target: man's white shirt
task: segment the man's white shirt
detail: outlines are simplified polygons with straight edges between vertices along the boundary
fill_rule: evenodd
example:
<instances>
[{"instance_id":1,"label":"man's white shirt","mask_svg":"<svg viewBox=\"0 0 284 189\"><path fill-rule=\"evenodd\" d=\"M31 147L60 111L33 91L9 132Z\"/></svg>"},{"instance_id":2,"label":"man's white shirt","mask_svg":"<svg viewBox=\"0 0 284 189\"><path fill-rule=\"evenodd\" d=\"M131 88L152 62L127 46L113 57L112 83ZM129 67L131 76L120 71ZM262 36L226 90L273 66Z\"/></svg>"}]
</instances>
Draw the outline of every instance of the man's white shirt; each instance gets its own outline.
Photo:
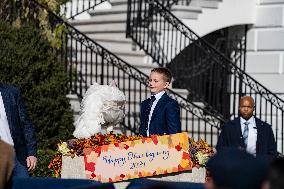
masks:
<instances>
[{"instance_id":1,"label":"man's white shirt","mask_svg":"<svg viewBox=\"0 0 284 189\"><path fill-rule=\"evenodd\" d=\"M155 96L155 100L152 105L151 108L148 119L147 128L148 126L147 132L147 136L149 136L149 128L151 120L152 114L155 108L155 107L162 96L165 92L166 91L162 91L154 95Z\"/></svg>"},{"instance_id":2,"label":"man's white shirt","mask_svg":"<svg viewBox=\"0 0 284 189\"><path fill-rule=\"evenodd\" d=\"M247 122L249 123L248 126L249 130L248 135L248 142L246 150L249 153L255 156L256 156L256 149L257 135L257 131L256 126L255 119L253 116L248 120L246 120L241 117L240 120L242 134L244 132L245 124L243 123Z\"/></svg>"},{"instance_id":3,"label":"man's white shirt","mask_svg":"<svg viewBox=\"0 0 284 189\"><path fill-rule=\"evenodd\" d=\"M9 126L6 114L4 105L1 93L0 91L0 134L1 140L2 140L11 145L14 145L13 141L9 127Z\"/></svg>"}]
</instances>

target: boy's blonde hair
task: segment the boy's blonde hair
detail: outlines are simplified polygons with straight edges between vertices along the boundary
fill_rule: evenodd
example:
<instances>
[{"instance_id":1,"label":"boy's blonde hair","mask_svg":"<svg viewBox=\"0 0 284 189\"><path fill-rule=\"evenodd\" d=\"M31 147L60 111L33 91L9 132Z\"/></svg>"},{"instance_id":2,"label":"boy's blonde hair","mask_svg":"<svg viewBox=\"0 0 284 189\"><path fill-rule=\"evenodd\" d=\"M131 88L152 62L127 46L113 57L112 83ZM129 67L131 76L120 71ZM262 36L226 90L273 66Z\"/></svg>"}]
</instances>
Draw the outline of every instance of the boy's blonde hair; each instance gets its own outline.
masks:
<instances>
[{"instance_id":1,"label":"boy's blonde hair","mask_svg":"<svg viewBox=\"0 0 284 189\"><path fill-rule=\"evenodd\" d=\"M160 68L155 68L151 70L151 72L155 72L163 75L165 81L171 83L172 78L172 74L170 70L168 68L158 67Z\"/></svg>"}]
</instances>

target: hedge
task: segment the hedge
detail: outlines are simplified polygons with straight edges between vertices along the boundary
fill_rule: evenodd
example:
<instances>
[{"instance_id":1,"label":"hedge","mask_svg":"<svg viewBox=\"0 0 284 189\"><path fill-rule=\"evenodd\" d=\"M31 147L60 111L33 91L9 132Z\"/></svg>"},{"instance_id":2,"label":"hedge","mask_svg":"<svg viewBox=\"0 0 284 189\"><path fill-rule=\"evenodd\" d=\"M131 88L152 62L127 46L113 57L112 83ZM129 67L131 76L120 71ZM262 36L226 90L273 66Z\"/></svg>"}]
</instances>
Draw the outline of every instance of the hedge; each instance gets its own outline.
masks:
<instances>
[{"instance_id":1,"label":"hedge","mask_svg":"<svg viewBox=\"0 0 284 189\"><path fill-rule=\"evenodd\" d=\"M40 34L36 29L27 26L20 28L14 28L7 24L0 21L0 82L14 85L20 88L25 102L27 106L30 117L35 127L36 131L39 149L39 155L44 156L48 156L38 158L46 163L40 162L35 175L44 176L48 176L47 164L56 148L56 144L61 140L66 140L70 138L73 130L73 113L70 107L69 101L66 96L66 82L67 80L64 69L64 64L58 61L53 49L48 42L45 37Z\"/></svg>"}]
</instances>

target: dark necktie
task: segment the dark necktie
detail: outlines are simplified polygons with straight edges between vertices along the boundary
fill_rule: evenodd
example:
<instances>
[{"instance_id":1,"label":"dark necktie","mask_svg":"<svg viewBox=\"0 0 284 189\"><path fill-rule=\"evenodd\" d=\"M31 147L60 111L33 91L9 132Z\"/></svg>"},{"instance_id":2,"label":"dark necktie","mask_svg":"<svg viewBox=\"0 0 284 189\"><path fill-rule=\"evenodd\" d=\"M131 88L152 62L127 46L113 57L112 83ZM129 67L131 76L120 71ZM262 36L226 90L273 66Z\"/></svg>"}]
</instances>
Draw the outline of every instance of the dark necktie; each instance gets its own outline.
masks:
<instances>
[{"instance_id":1,"label":"dark necktie","mask_svg":"<svg viewBox=\"0 0 284 189\"><path fill-rule=\"evenodd\" d=\"M145 127L147 132L148 128L149 116L151 109L151 108L153 104L153 103L156 99L155 96L152 95L147 108L146 112Z\"/></svg>"},{"instance_id":2,"label":"dark necktie","mask_svg":"<svg viewBox=\"0 0 284 189\"><path fill-rule=\"evenodd\" d=\"M246 149L247 148L248 140L249 126L248 128L249 122L244 122L245 128L244 126L243 134L243 138L245 145Z\"/></svg>"}]
</instances>

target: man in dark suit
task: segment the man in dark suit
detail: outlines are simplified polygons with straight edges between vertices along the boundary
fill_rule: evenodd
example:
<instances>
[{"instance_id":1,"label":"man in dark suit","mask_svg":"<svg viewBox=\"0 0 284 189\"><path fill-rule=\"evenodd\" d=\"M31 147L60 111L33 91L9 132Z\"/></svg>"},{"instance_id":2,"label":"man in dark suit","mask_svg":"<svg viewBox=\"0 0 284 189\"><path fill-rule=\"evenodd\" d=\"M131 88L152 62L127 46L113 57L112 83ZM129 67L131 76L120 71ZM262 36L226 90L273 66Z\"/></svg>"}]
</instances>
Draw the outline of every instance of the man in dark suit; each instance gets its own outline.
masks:
<instances>
[{"instance_id":1,"label":"man in dark suit","mask_svg":"<svg viewBox=\"0 0 284 189\"><path fill-rule=\"evenodd\" d=\"M240 106L239 108L240 116L233 120L225 124L222 129L221 133L218 139L218 142L216 147L217 151L224 147L234 147L245 150L251 154L257 157L262 158L269 160L273 159L277 154L277 149L275 140L271 125L268 124L253 116L254 108L254 100L249 96L245 96L240 99Z\"/></svg>"},{"instance_id":2,"label":"man in dark suit","mask_svg":"<svg viewBox=\"0 0 284 189\"><path fill-rule=\"evenodd\" d=\"M29 177L28 171L32 170L35 168L37 160L36 156L37 152L36 140L34 128L28 116L26 108L22 99L20 91L16 88L11 86L0 83L0 135L2 140L14 147L16 153L15 166L13 177Z\"/></svg>"},{"instance_id":3,"label":"man in dark suit","mask_svg":"<svg viewBox=\"0 0 284 189\"><path fill-rule=\"evenodd\" d=\"M152 96L141 103L140 119L140 123L139 134L143 136L157 135L172 134L181 132L180 114L180 109L178 103L173 99L168 96L165 91L168 88L172 78L171 72L166 68L154 68L151 72L149 78L149 85Z\"/></svg>"}]
</instances>

